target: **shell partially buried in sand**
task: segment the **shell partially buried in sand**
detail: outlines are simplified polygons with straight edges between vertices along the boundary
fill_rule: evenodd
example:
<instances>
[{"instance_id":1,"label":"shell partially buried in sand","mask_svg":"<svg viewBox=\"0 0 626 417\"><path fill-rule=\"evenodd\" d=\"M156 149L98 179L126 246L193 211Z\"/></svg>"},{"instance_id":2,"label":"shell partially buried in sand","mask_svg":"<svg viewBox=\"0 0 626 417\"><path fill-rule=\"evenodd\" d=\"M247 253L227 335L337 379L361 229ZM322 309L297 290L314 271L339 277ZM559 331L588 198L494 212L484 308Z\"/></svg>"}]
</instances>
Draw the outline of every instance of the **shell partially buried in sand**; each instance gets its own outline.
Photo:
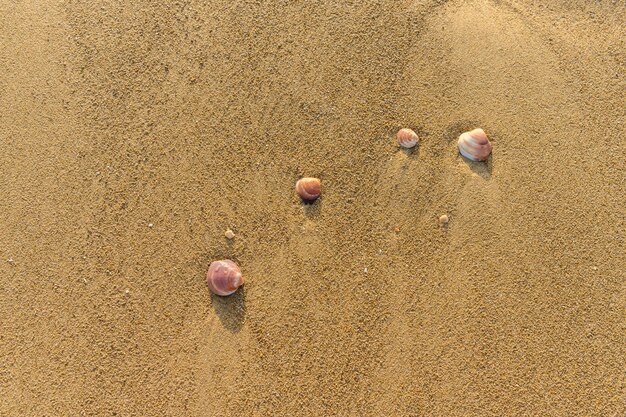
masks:
<instances>
[{"instance_id":1,"label":"shell partially buried in sand","mask_svg":"<svg viewBox=\"0 0 626 417\"><path fill-rule=\"evenodd\" d=\"M316 200L320 196L321 192L321 183L320 179L316 178L309 177L305 177L297 181L296 186L296 190L299 196L304 200L311 201Z\"/></svg>"},{"instance_id":2,"label":"shell partially buried in sand","mask_svg":"<svg viewBox=\"0 0 626 417\"><path fill-rule=\"evenodd\" d=\"M240 268L231 260L219 260L211 263L207 273L207 283L211 291L215 294L221 296L227 296L233 294L240 286L244 284L244 280L242 276Z\"/></svg>"},{"instance_id":3,"label":"shell partially buried in sand","mask_svg":"<svg viewBox=\"0 0 626 417\"><path fill-rule=\"evenodd\" d=\"M459 136L458 145L461 155L473 161L483 161L487 160L492 150L492 146L485 133L482 129L478 128L471 131L463 133Z\"/></svg>"},{"instance_id":4,"label":"shell partially buried in sand","mask_svg":"<svg viewBox=\"0 0 626 417\"><path fill-rule=\"evenodd\" d=\"M401 128L397 133L397 138L399 146L403 148L408 149L415 147L419 141L418 135L412 130L407 128Z\"/></svg>"}]
</instances>

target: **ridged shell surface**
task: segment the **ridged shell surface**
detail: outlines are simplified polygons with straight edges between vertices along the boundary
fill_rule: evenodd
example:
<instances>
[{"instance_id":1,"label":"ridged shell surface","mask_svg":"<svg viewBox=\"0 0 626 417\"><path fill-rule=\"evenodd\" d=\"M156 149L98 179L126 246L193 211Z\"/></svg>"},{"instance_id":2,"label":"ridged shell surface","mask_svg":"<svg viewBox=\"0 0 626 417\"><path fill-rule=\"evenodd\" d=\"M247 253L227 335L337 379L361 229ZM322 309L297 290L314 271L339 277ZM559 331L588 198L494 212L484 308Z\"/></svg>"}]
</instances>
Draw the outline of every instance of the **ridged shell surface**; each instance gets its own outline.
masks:
<instances>
[{"instance_id":1,"label":"ridged shell surface","mask_svg":"<svg viewBox=\"0 0 626 417\"><path fill-rule=\"evenodd\" d=\"M492 146L485 133L482 129L478 128L471 131L463 133L459 136L458 145L461 155L473 161L483 161L487 160L492 150Z\"/></svg>"},{"instance_id":2,"label":"ridged shell surface","mask_svg":"<svg viewBox=\"0 0 626 417\"><path fill-rule=\"evenodd\" d=\"M221 296L226 296L234 293L244 282L240 269L232 260L219 260L211 263L207 273L207 283L211 291L215 294Z\"/></svg>"},{"instance_id":3,"label":"ridged shell surface","mask_svg":"<svg viewBox=\"0 0 626 417\"><path fill-rule=\"evenodd\" d=\"M296 186L296 190L298 194L302 199L310 201L317 199L321 193L321 183L320 179L316 178L309 177L305 177L297 181Z\"/></svg>"},{"instance_id":4,"label":"ridged shell surface","mask_svg":"<svg viewBox=\"0 0 626 417\"><path fill-rule=\"evenodd\" d=\"M397 138L399 146L407 149L415 147L419 141L418 135L412 130L407 128L401 128L397 133Z\"/></svg>"}]
</instances>

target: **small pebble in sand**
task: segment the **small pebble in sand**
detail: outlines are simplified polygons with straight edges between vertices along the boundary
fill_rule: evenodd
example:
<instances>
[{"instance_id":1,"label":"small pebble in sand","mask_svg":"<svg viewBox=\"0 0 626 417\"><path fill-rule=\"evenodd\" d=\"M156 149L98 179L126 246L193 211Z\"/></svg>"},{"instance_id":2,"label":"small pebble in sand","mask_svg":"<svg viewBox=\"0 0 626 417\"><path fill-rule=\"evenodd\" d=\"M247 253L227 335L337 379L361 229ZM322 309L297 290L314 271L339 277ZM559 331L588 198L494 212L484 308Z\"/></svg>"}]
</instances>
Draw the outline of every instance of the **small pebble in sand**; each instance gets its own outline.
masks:
<instances>
[{"instance_id":1,"label":"small pebble in sand","mask_svg":"<svg viewBox=\"0 0 626 417\"><path fill-rule=\"evenodd\" d=\"M412 130L407 128L403 128L398 131L396 136L400 147L407 149L415 147L419 141L418 135Z\"/></svg>"},{"instance_id":2,"label":"small pebble in sand","mask_svg":"<svg viewBox=\"0 0 626 417\"><path fill-rule=\"evenodd\" d=\"M224 234L227 239L231 240L235 237L235 233L230 229L227 229Z\"/></svg>"},{"instance_id":3,"label":"small pebble in sand","mask_svg":"<svg viewBox=\"0 0 626 417\"><path fill-rule=\"evenodd\" d=\"M400 232L400 228L398 227L394 227L394 229L393 229L395 233L399 233Z\"/></svg>"},{"instance_id":4,"label":"small pebble in sand","mask_svg":"<svg viewBox=\"0 0 626 417\"><path fill-rule=\"evenodd\" d=\"M316 200L320 196L321 192L321 183L320 179L316 178L309 177L305 177L297 181L296 186L296 190L300 197L304 200L311 201Z\"/></svg>"},{"instance_id":5,"label":"small pebble in sand","mask_svg":"<svg viewBox=\"0 0 626 417\"><path fill-rule=\"evenodd\" d=\"M368 268L364 268L364 273L368 273Z\"/></svg>"},{"instance_id":6,"label":"small pebble in sand","mask_svg":"<svg viewBox=\"0 0 626 417\"><path fill-rule=\"evenodd\" d=\"M153 228L154 226L154 224L153 223L149 223L148 226L149 228Z\"/></svg>"},{"instance_id":7,"label":"small pebble in sand","mask_svg":"<svg viewBox=\"0 0 626 417\"><path fill-rule=\"evenodd\" d=\"M598 269L595 265L593 268L594 271L597 271Z\"/></svg>"},{"instance_id":8,"label":"small pebble in sand","mask_svg":"<svg viewBox=\"0 0 626 417\"><path fill-rule=\"evenodd\" d=\"M447 225L449 221L449 216L446 214L445 214L439 217L439 223L443 225Z\"/></svg>"},{"instance_id":9,"label":"small pebble in sand","mask_svg":"<svg viewBox=\"0 0 626 417\"><path fill-rule=\"evenodd\" d=\"M478 128L471 131L462 133L459 137L458 141L458 145L461 155L473 161L483 161L487 160L492 150L492 146L485 133L482 129Z\"/></svg>"},{"instance_id":10,"label":"small pebble in sand","mask_svg":"<svg viewBox=\"0 0 626 417\"><path fill-rule=\"evenodd\" d=\"M231 260L219 260L211 263L207 273L207 283L211 291L215 294L221 296L227 296L235 292L240 286L244 284L244 279L242 276L240 268Z\"/></svg>"},{"instance_id":11,"label":"small pebble in sand","mask_svg":"<svg viewBox=\"0 0 626 417\"><path fill-rule=\"evenodd\" d=\"M125 289L124 293L126 294L124 295L128 295L130 292L130 290L129 289Z\"/></svg>"},{"instance_id":12,"label":"small pebble in sand","mask_svg":"<svg viewBox=\"0 0 626 417\"><path fill-rule=\"evenodd\" d=\"M8 261L9 264L13 264L14 263L14 259L13 258L9 258Z\"/></svg>"}]
</instances>

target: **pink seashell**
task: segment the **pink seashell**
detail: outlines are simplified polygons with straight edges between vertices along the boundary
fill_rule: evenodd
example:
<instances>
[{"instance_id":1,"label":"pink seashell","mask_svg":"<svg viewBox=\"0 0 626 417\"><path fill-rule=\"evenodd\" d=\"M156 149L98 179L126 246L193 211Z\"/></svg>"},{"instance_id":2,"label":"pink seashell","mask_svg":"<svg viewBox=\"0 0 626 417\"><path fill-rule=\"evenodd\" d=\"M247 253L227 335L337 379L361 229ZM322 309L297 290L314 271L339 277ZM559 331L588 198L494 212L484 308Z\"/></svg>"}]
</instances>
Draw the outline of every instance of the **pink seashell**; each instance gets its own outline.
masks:
<instances>
[{"instance_id":1,"label":"pink seashell","mask_svg":"<svg viewBox=\"0 0 626 417\"><path fill-rule=\"evenodd\" d=\"M302 199L311 201L316 199L320 196L321 192L321 181L317 178L306 177L297 181L296 186L296 190L299 195Z\"/></svg>"},{"instance_id":2,"label":"pink seashell","mask_svg":"<svg viewBox=\"0 0 626 417\"><path fill-rule=\"evenodd\" d=\"M211 263L207 273L207 283L211 291L215 294L221 296L227 296L235 292L240 286L244 284L244 280L242 276L240 268L231 260L219 260Z\"/></svg>"},{"instance_id":3,"label":"pink seashell","mask_svg":"<svg viewBox=\"0 0 626 417\"><path fill-rule=\"evenodd\" d=\"M407 128L401 128L397 133L397 138L399 145L403 148L407 148L407 149L415 147L419 141L418 135L412 130Z\"/></svg>"},{"instance_id":4,"label":"pink seashell","mask_svg":"<svg viewBox=\"0 0 626 417\"><path fill-rule=\"evenodd\" d=\"M482 129L478 128L468 132L462 133L459 137L458 142L459 152L465 157L473 161L483 161L487 160L492 150L492 146L485 133Z\"/></svg>"}]
</instances>

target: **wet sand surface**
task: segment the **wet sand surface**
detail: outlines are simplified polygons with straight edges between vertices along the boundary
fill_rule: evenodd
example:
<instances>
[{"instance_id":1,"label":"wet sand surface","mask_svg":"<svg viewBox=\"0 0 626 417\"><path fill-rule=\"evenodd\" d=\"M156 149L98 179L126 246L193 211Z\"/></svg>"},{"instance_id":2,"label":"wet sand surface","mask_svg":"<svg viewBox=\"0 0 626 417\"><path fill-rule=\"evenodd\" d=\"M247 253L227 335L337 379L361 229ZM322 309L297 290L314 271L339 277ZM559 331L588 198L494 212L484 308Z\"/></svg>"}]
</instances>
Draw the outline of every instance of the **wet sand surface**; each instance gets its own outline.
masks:
<instances>
[{"instance_id":1,"label":"wet sand surface","mask_svg":"<svg viewBox=\"0 0 626 417\"><path fill-rule=\"evenodd\" d=\"M247 416L625 416L626 164L624 77L626 7L620 2L514 0L317 2L213 1L134 2L38 0L0 3L0 393L0 415ZM209 262L225 257L239 263L247 281L242 290L227 299L210 295L204 279ZM461 131L482 126L495 147L488 163L472 163L458 155L456 140ZM323 197L312 205L301 204L293 188L302 175L322 178ZM421 144L411 152L397 148L394 133L405 125L420 134ZM446 228L437 223L443 213L451 218ZM228 227L237 234L231 242L223 236Z\"/></svg>"}]
</instances>

